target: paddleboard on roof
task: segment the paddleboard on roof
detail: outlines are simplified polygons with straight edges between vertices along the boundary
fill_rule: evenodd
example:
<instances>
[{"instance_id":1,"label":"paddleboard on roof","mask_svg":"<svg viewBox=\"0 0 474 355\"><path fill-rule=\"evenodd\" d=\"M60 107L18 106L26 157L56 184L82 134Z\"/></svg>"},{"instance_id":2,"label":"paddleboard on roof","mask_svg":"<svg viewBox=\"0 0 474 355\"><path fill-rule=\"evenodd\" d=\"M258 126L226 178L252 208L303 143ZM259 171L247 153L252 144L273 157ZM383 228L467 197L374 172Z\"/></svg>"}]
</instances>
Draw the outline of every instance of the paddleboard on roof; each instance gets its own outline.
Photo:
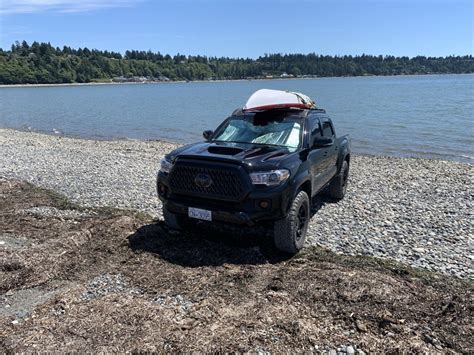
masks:
<instances>
[{"instance_id":1,"label":"paddleboard on roof","mask_svg":"<svg viewBox=\"0 0 474 355\"><path fill-rule=\"evenodd\" d=\"M243 108L243 111L258 111L282 108L299 108L301 109L316 108L315 102L310 98L308 96L301 93L280 90L260 89L251 95Z\"/></svg>"}]
</instances>

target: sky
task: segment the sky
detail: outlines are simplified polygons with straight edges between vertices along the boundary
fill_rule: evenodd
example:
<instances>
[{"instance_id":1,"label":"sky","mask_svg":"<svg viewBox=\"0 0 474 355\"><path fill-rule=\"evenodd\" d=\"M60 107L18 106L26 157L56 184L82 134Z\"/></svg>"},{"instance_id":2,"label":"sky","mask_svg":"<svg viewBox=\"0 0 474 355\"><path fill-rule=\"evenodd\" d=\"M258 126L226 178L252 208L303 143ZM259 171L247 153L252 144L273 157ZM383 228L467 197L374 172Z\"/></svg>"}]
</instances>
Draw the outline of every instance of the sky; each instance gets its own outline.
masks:
<instances>
[{"instance_id":1,"label":"sky","mask_svg":"<svg viewBox=\"0 0 474 355\"><path fill-rule=\"evenodd\" d=\"M358 55L362 54L406 56L412 57L417 55L438 56L473 54L474 20L474 0L262 0L0 0L0 47L6 49L17 40L48 42L55 46L85 47L122 52L128 49L159 51L164 54L198 54L210 56L247 57L255 58L266 53L314 53L326 55Z\"/></svg>"}]
</instances>

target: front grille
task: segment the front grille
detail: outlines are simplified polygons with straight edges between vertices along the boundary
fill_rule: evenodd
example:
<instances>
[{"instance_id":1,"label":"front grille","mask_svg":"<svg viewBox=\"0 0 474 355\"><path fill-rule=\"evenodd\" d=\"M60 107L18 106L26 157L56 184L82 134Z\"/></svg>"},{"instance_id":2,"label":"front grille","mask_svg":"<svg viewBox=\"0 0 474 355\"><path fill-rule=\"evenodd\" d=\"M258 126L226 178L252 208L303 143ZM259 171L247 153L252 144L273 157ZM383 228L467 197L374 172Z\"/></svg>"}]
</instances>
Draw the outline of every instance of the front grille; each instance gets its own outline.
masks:
<instances>
[{"instance_id":1,"label":"front grille","mask_svg":"<svg viewBox=\"0 0 474 355\"><path fill-rule=\"evenodd\" d=\"M178 161L171 170L169 180L171 191L178 194L187 194L196 195L207 198L235 201L242 199L246 191L244 182L238 166L206 167L199 164L195 164ZM207 175L212 179L212 183L207 187L200 186L195 182L196 176L201 174Z\"/></svg>"}]
</instances>

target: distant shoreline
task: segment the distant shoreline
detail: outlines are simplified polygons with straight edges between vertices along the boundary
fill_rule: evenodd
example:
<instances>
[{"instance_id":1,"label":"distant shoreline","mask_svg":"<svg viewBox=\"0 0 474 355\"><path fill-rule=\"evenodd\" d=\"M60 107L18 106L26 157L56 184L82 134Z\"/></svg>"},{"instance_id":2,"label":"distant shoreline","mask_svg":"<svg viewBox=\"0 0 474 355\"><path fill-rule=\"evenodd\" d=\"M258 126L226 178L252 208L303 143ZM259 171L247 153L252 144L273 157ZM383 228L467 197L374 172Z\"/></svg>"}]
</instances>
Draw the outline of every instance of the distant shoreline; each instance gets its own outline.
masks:
<instances>
[{"instance_id":1,"label":"distant shoreline","mask_svg":"<svg viewBox=\"0 0 474 355\"><path fill-rule=\"evenodd\" d=\"M231 82L254 81L272 81L295 80L315 80L332 78L336 79L345 78L381 77L404 77L427 76L464 75L474 75L474 73L431 73L429 74L411 74L389 75L372 75L350 76L326 76L306 78L301 77L275 78L265 78L243 79L229 79L207 80L187 80L144 82L100 82L78 83L62 83L40 84L0 84L0 88L14 88L37 87L57 87L80 86L90 86L113 85L138 85L161 84L197 83L214 83Z\"/></svg>"}]
</instances>

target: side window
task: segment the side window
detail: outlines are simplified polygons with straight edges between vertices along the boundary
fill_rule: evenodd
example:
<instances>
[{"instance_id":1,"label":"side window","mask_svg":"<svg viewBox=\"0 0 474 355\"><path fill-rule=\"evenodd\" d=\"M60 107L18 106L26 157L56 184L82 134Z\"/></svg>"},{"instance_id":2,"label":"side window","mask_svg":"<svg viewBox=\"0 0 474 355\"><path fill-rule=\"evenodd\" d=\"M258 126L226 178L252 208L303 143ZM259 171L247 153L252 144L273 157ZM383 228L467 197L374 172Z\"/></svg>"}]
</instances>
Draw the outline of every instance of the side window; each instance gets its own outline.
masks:
<instances>
[{"instance_id":1,"label":"side window","mask_svg":"<svg viewBox=\"0 0 474 355\"><path fill-rule=\"evenodd\" d=\"M323 135L326 137L332 137L334 134L332 127L329 121L324 121L323 124Z\"/></svg>"},{"instance_id":2,"label":"side window","mask_svg":"<svg viewBox=\"0 0 474 355\"><path fill-rule=\"evenodd\" d=\"M311 137L311 141L313 141L315 137L321 137L322 133L321 132L319 118L316 117L312 117L310 121L310 128L311 132L310 137Z\"/></svg>"}]
</instances>

